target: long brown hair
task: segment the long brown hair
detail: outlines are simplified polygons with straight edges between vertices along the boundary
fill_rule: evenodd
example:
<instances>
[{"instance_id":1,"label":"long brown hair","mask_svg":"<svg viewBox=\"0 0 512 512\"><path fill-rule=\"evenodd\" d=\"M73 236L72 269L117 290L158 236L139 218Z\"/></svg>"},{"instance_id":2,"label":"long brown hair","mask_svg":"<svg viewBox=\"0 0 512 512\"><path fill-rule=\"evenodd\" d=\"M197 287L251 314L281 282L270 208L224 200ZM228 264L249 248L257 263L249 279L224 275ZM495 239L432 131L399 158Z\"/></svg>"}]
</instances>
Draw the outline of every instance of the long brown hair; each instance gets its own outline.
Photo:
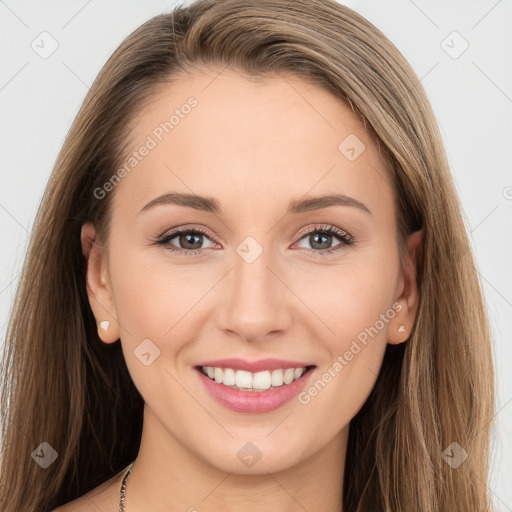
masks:
<instances>
[{"instance_id":1,"label":"long brown hair","mask_svg":"<svg viewBox=\"0 0 512 512\"><path fill-rule=\"evenodd\" d=\"M0 480L0 509L5 512L45 511L77 498L126 467L136 457L141 437L143 402L128 373L119 342L107 345L100 341L85 289L85 267L79 232L84 222L93 221L102 237L107 235L113 191L100 201L94 194L118 169L129 138L131 121L161 84L202 66L233 69L252 77L291 73L327 88L353 109L380 145L390 164L390 175L397 194L397 216L402 250L406 234L423 228L423 251L417 272L420 300L416 322L408 342L395 346L388 345L379 377L369 398L351 423L344 484L344 511L491 511L487 487L489 439L494 405L494 380L488 323L474 261L438 128L420 81L394 45L373 25L350 9L331 0L261 1L205 0L153 17L125 39L98 74L65 140L38 211L9 323L2 367L2 434ZM44 470L32 455L46 441L58 454L56 461ZM470 455L457 469L450 465L443 454L453 441Z\"/></svg>"}]
</instances>

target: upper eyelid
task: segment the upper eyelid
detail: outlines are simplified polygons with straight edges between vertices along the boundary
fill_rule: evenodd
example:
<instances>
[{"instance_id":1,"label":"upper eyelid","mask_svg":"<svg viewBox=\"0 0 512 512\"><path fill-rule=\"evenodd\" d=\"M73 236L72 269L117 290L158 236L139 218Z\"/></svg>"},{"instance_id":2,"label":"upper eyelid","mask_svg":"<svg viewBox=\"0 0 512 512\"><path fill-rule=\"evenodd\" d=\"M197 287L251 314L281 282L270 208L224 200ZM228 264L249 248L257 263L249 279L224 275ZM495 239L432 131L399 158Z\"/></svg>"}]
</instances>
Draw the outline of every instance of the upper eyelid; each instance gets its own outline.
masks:
<instances>
[{"instance_id":1,"label":"upper eyelid","mask_svg":"<svg viewBox=\"0 0 512 512\"><path fill-rule=\"evenodd\" d=\"M165 232L157 238L160 239L174 237L184 232L196 232L206 236L211 239L214 239L215 237L211 235L208 231L201 228L184 226L186 227L178 227Z\"/></svg>"},{"instance_id":2,"label":"upper eyelid","mask_svg":"<svg viewBox=\"0 0 512 512\"><path fill-rule=\"evenodd\" d=\"M326 231L339 237L343 235L344 236L350 239L354 238L347 231L334 225L330 224L323 224L317 223L312 226L300 230L297 236L301 237L306 236L317 231L319 232Z\"/></svg>"}]
</instances>

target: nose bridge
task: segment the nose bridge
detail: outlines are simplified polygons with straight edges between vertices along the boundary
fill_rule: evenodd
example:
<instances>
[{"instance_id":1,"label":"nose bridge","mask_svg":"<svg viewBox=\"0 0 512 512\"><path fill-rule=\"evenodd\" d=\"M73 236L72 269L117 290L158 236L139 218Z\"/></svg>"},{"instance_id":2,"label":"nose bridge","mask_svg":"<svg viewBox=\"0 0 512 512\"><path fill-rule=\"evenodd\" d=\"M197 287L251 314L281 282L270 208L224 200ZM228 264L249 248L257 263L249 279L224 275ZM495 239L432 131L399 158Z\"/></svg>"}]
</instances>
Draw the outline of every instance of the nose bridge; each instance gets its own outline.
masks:
<instances>
[{"instance_id":1,"label":"nose bridge","mask_svg":"<svg viewBox=\"0 0 512 512\"><path fill-rule=\"evenodd\" d=\"M283 282L274 275L275 270L272 256L273 252L271 248L264 247L253 237L248 236L238 245L234 257L234 267L227 281L227 293L220 316L220 328L236 332L248 341L262 337L271 332L286 329L287 319Z\"/></svg>"}]
</instances>

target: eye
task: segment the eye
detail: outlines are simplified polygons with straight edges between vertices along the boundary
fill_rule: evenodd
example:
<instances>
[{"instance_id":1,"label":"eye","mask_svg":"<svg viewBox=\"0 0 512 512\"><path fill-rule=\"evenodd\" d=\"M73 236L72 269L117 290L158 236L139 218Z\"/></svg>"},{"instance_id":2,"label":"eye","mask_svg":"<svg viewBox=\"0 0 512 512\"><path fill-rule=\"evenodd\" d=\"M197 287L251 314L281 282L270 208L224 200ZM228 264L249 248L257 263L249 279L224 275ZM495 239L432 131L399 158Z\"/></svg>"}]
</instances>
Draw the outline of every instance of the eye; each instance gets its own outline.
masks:
<instances>
[{"instance_id":1,"label":"eye","mask_svg":"<svg viewBox=\"0 0 512 512\"><path fill-rule=\"evenodd\" d=\"M188 228L186 229L176 229L160 237L155 241L156 245L163 246L168 250L188 255L192 255L202 253L205 248L200 246L204 243L203 239L209 239L208 234L200 228ZM175 240L175 244L171 243Z\"/></svg>"},{"instance_id":2,"label":"eye","mask_svg":"<svg viewBox=\"0 0 512 512\"><path fill-rule=\"evenodd\" d=\"M299 243L309 243L312 248L304 247L311 253L323 256L331 254L353 244L355 239L345 231L333 225L316 225L306 230L302 230L299 234L301 237ZM178 228L166 233L157 239L154 243L155 245L162 246L167 250L190 256L201 254L208 248L214 247L216 245L210 241L210 245L203 247L204 240L210 240L210 234L199 228ZM338 239L339 243L332 246L333 239Z\"/></svg>"},{"instance_id":3,"label":"eye","mask_svg":"<svg viewBox=\"0 0 512 512\"><path fill-rule=\"evenodd\" d=\"M315 254L324 255L328 255L353 244L354 240L346 231L331 225L316 225L304 233L304 230L299 234L302 235L301 242L309 243L312 247L309 250ZM340 242L332 247L333 238L337 238Z\"/></svg>"}]
</instances>

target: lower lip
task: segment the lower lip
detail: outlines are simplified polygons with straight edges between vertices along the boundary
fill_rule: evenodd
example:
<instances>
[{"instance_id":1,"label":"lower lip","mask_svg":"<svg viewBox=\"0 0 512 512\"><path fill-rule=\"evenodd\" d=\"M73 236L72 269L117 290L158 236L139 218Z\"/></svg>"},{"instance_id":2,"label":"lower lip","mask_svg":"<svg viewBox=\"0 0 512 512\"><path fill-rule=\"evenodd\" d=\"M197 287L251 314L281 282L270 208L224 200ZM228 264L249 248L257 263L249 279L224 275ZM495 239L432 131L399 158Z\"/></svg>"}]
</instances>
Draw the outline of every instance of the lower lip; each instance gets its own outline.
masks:
<instances>
[{"instance_id":1,"label":"lower lip","mask_svg":"<svg viewBox=\"0 0 512 512\"><path fill-rule=\"evenodd\" d=\"M253 391L249 392L237 390L218 383L208 377L200 369L195 368L201 380L212 397L219 403L225 407L235 412L254 413L263 413L272 411L278 409L298 395L305 386L316 367L313 367L304 373L301 377L290 384L281 386L267 391Z\"/></svg>"}]
</instances>

